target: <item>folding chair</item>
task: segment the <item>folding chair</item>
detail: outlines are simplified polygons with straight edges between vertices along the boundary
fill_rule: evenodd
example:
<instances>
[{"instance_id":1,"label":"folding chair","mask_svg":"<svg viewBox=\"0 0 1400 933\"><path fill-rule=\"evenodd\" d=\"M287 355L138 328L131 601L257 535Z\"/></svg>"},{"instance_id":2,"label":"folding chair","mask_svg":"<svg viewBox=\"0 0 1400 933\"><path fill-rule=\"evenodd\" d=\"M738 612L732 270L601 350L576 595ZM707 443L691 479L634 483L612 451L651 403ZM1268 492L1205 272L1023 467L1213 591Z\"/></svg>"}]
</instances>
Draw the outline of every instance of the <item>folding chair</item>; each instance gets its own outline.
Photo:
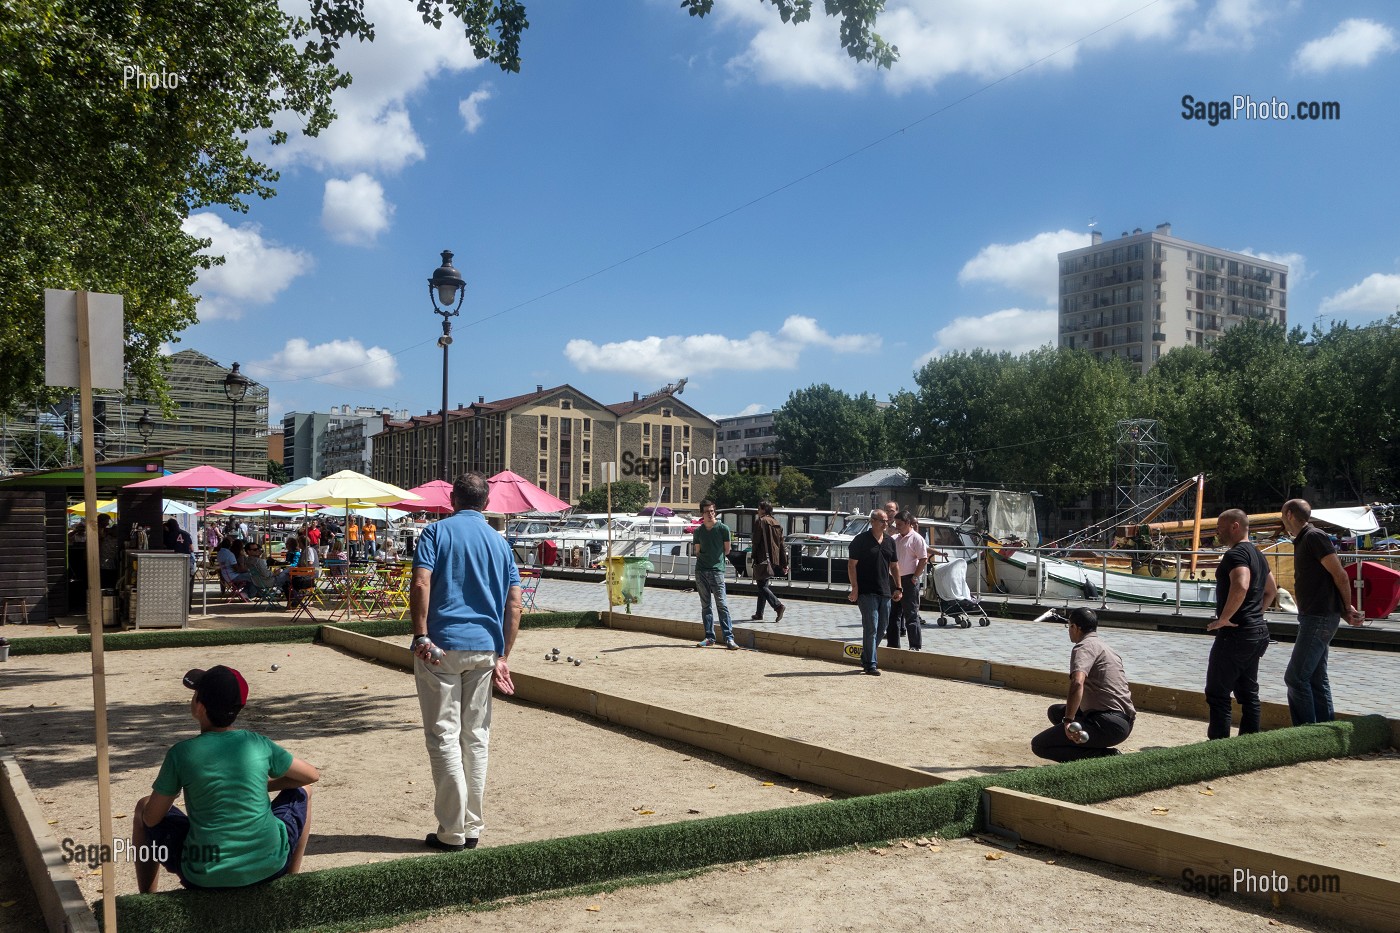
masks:
<instances>
[{"instance_id":1,"label":"folding chair","mask_svg":"<svg viewBox=\"0 0 1400 933\"><path fill-rule=\"evenodd\" d=\"M537 610L535 596L542 577L541 571L536 568L520 568L519 575L521 580L522 600L522 608L526 610Z\"/></svg>"},{"instance_id":2,"label":"folding chair","mask_svg":"<svg viewBox=\"0 0 1400 933\"><path fill-rule=\"evenodd\" d=\"M287 608L296 610L290 622L294 622L303 615L312 622L318 621L311 610L312 602L315 592L315 581L316 573L314 568L291 567L287 590Z\"/></svg>"}]
</instances>

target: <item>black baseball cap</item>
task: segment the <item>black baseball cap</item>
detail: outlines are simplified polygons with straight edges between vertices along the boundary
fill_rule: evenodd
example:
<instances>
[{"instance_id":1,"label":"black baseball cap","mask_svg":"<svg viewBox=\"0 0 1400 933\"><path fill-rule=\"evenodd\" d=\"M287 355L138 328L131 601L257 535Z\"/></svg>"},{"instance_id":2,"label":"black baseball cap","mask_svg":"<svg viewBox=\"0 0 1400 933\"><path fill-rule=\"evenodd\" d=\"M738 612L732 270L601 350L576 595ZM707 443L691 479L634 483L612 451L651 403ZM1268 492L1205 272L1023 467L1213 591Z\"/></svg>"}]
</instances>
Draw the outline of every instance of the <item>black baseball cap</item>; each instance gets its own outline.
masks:
<instances>
[{"instance_id":1,"label":"black baseball cap","mask_svg":"<svg viewBox=\"0 0 1400 933\"><path fill-rule=\"evenodd\" d=\"M196 698L204 705L211 721L215 726L224 727L230 725L247 702L248 692L247 682L237 670L221 665L207 669L193 669L184 674L183 685L195 692Z\"/></svg>"}]
</instances>

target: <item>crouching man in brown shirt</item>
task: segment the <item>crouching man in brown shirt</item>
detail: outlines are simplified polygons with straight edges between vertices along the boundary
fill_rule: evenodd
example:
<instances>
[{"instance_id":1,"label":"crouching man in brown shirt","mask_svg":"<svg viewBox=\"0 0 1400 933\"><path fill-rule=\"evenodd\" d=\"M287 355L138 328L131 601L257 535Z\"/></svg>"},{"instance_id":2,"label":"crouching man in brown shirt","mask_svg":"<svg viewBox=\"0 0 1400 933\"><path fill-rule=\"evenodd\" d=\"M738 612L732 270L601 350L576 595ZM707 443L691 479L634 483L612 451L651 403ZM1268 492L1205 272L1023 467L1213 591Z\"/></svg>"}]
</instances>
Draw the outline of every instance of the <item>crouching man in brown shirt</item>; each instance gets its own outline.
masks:
<instances>
[{"instance_id":1,"label":"crouching man in brown shirt","mask_svg":"<svg viewBox=\"0 0 1400 933\"><path fill-rule=\"evenodd\" d=\"M1032 752L1039 757L1059 762L1119 754L1115 747L1130 735L1136 714L1122 660L1097 634L1097 616L1090 609L1076 608L1070 612L1067 626L1071 643L1070 684L1067 701L1050 706L1047 713L1053 725L1032 739ZM1087 733L1087 741L1077 742L1075 733Z\"/></svg>"}]
</instances>

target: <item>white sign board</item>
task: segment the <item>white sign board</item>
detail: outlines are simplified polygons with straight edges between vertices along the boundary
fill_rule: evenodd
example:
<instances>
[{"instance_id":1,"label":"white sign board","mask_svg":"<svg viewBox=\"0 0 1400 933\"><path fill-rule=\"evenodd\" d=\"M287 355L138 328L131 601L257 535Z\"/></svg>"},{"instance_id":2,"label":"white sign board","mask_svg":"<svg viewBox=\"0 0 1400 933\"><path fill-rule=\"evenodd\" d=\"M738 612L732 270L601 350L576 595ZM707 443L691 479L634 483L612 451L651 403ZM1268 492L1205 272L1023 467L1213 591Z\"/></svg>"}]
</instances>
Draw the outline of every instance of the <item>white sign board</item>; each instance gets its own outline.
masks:
<instances>
[{"instance_id":1,"label":"white sign board","mask_svg":"<svg viewBox=\"0 0 1400 933\"><path fill-rule=\"evenodd\" d=\"M602 470L602 482L607 483L617 482L618 474L618 464L615 462L605 462L601 464Z\"/></svg>"},{"instance_id":2,"label":"white sign board","mask_svg":"<svg viewBox=\"0 0 1400 933\"><path fill-rule=\"evenodd\" d=\"M88 293L88 311L92 382L94 389L121 389L124 384L124 328L122 296L102 293ZM80 385L77 316L77 291L45 289L45 385L59 387L76 387Z\"/></svg>"}]
</instances>

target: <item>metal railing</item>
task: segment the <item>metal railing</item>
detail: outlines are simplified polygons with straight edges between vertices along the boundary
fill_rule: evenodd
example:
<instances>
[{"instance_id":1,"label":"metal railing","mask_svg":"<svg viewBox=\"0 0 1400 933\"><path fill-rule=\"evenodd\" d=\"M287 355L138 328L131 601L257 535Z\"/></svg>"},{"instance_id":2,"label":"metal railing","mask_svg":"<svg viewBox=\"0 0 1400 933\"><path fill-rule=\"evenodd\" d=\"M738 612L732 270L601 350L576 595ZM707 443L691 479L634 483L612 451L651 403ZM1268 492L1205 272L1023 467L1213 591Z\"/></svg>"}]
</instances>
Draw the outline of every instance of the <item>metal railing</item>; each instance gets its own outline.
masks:
<instances>
[{"instance_id":1,"label":"metal railing","mask_svg":"<svg viewBox=\"0 0 1400 933\"><path fill-rule=\"evenodd\" d=\"M1156 609L1179 617L1187 610L1214 609L1216 586L1214 570L1222 551L1196 551L1196 572L1191 574L1192 552L1140 549L1085 552L1071 559L1062 548L1025 548L962 546L936 549L930 570L925 571L923 604L937 607L938 599L932 580L934 569L948 561L947 552L967 556L969 593L976 603L990 597L1022 600L1044 605L1096 605L1101 609ZM688 545L673 538L615 538L613 556L646 557L654 566L649 576L660 579L688 579L694 576L694 558L687 554ZM839 554L803 555L799 565L790 550L789 576L780 579L781 586L823 593L846 591L849 587L844 547L837 543ZM582 555L560 552L558 566L574 569L595 569L605 554L584 550ZM1400 570L1400 553L1390 554L1340 554L1344 564L1366 559ZM726 562L726 577L732 582L752 582L745 549L745 572L740 573L733 560ZM1292 557L1265 551L1265 555L1277 578L1283 561ZM536 566L536 551L516 548L522 566ZM995 561L994 585L987 582L986 561ZM1006 553L1009 559L999 559L994 552ZM1362 593L1358 584L1357 605Z\"/></svg>"}]
</instances>

